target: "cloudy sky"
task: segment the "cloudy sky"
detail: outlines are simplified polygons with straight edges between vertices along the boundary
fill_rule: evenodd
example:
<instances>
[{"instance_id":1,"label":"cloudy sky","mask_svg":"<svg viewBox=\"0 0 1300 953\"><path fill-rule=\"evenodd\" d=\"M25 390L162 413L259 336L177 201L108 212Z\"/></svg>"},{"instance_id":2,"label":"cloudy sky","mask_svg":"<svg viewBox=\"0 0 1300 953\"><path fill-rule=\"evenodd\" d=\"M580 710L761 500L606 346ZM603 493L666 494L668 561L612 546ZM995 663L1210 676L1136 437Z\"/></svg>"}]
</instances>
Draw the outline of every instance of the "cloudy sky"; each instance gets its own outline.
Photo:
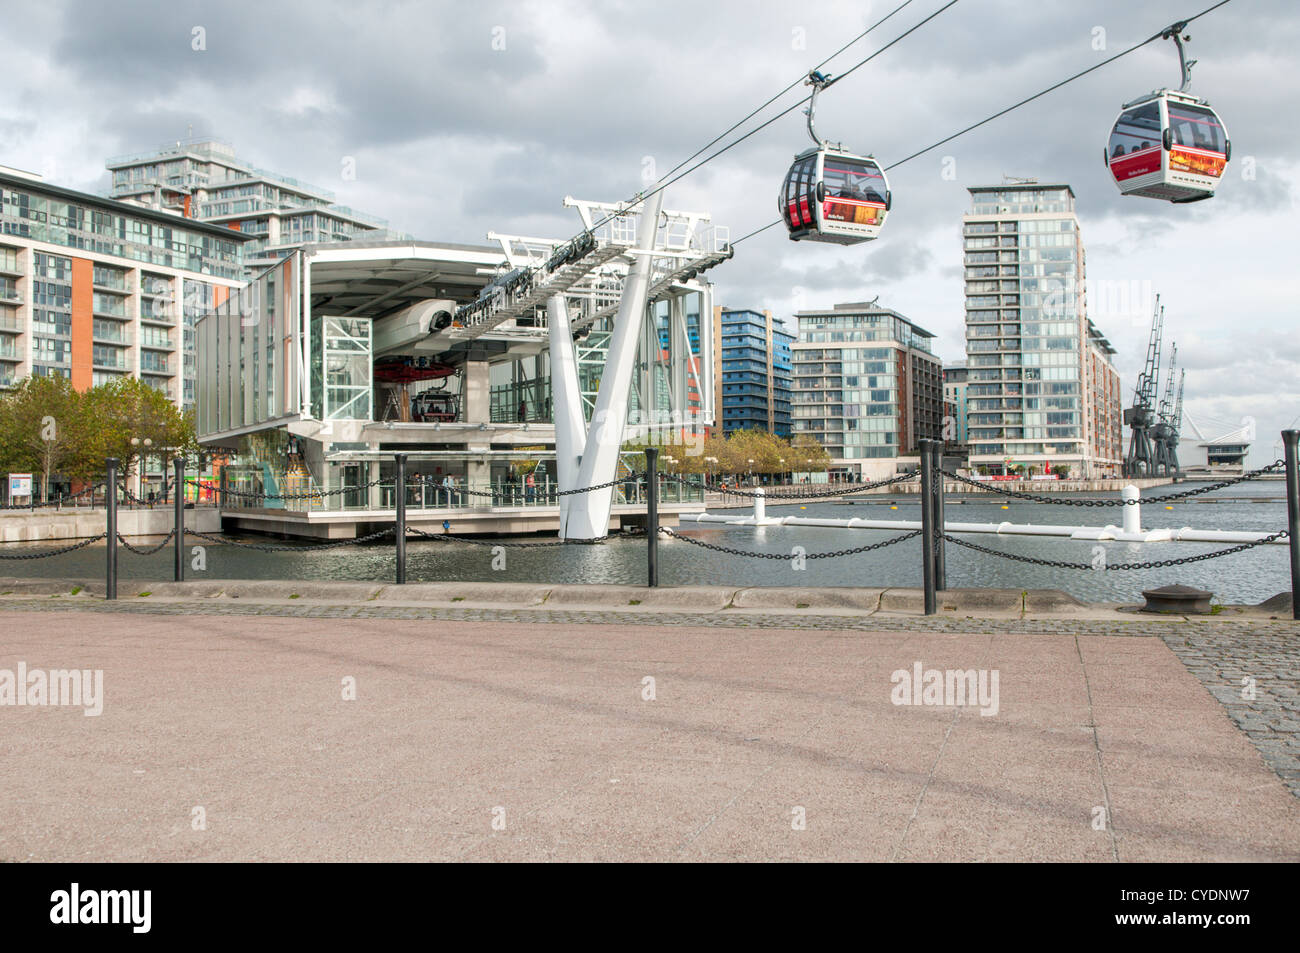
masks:
<instances>
[{"instance_id":1,"label":"cloudy sky","mask_svg":"<svg viewBox=\"0 0 1300 953\"><path fill-rule=\"evenodd\" d=\"M246 161L330 188L341 203L387 218L394 228L425 239L482 242L487 230L567 237L579 226L563 195L617 201L638 190L648 161L662 174L898 5L901 0L485 2L74 2L14 0L0 38L8 94L0 100L0 163L40 172L59 185L106 191L105 157L148 150L189 135L227 138ZM1214 200L1185 207L1119 196L1100 159L1120 103L1179 80L1174 45L1160 41L891 172L894 211L881 240L851 249L789 241L777 227L740 245L736 258L713 272L719 303L789 315L795 310L876 297L937 334L942 358L964 356L960 220L970 201L966 188L1020 175L1073 185L1094 287L1093 318L1116 346L1127 400L1144 357L1149 317L1140 296L1159 292L1187 379L1187 412L1208 431L1223 431L1252 416L1259 427L1252 463L1272 460L1279 431L1300 417L1296 217L1297 205L1300 8L1288 0L1236 0L1192 24L1193 92L1208 98L1224 118L1233 142L1233 160ZM889 164L1211 5L1212 0L962 0L826 93L817 111L821 133ZM738 237L776 219L776 193L791 156L809 142L797 109L669 189L669 207L706 211ZM917 0L823 68L838 74L942 6L946 0ZM771 115L806 94L799 86L762 116Z\"/></svg>"}]
</instances>

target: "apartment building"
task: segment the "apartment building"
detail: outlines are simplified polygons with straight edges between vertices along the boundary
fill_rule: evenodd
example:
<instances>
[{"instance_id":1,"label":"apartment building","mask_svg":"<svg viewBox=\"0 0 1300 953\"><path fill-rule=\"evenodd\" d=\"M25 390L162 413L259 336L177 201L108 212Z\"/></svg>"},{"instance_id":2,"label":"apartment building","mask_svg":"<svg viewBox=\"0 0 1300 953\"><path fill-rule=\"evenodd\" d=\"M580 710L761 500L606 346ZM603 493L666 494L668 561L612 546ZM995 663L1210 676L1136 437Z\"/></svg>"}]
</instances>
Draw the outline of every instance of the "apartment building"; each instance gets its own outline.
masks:
<instances>
[{"instance_id":1,"label":"apartment building","mask_svg":"<svg viewBox=\"0 0 1300 953\"><path fill-rule=\"evenodd\" d=\"M796 312L797 340L793 346L793 433L814 436L831 454L831 474L852 479L878 479L894 475L900 458L917 456L920 439L941 439L944 404L941 360L932 352L934 335L895 311L870 303L841 303L828 310Z\"/></svg>"},{"instance_id":2,"label":"apartment building","mask_svg":"<svg viewBox=\"0 0 1300 953\"><path fill-rule=\"evenodd\" d=\"M185 409L194 403L196 367L194 324L200 314L225 301L242 286L244 235L229 229L49 184L37 175L0 167L0 388L32 375L63 376L80 390L126 375L138 377Z\"/></svg>"},{"instance_id":3,"label":"apartment building","mask_svg":"<svg viewBox=\"0 0 1300 953\"><path fill-rule=\"evenodd\" d=\"M1121 465L1119 379L1111 361L1114 349L1088 318L1085 297L1085 256L1072 188L1064 184L1042 184L1032 181L970 188L973 208L963 216L967 358L967 421L971 467L993 475L1015 472L1033 475L1064 472L1076 477L1118 476Z\"/></svg>"}]
</instances>

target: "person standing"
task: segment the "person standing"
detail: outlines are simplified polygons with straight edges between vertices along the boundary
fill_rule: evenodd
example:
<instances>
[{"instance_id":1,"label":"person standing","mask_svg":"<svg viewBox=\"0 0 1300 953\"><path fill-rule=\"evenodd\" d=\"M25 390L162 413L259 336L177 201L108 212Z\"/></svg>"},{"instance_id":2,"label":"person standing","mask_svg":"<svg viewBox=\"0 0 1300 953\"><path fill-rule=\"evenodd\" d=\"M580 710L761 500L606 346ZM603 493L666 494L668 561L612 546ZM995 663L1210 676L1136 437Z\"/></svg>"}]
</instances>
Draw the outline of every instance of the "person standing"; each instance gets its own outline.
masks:
<instances>
[{"instance_id":1,"label":"person standing","mask_svg":"<svg viewBox=\"0 0 1300 953\"><path fill-rule=\"evenodd\" d=\"M525 498L527 503L533 503L535 496L535 479L534 472L529 471L525 479Z\"/></svg>"}]
</instances>

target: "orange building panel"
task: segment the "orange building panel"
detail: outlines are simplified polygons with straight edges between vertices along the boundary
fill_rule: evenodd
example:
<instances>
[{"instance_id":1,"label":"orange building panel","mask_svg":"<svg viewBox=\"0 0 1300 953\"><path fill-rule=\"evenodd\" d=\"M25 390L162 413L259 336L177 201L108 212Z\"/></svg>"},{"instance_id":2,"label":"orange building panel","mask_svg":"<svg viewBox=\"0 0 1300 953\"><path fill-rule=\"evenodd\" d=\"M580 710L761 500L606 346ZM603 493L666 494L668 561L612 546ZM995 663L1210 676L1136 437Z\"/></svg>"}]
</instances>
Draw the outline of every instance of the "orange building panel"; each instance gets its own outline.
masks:
<instances>
[{"instance_id":1,"label":"orange building panel","mask_svg":"<svg viewBox=\"0 0 1300 953\"><path fill-rule=\"evenodd\" d=\"M93 314L93 264L90 260L72 257L71 293L71 383L78 392L90 389L93 384L92 358Z\"/></svg>"}]
</instances>

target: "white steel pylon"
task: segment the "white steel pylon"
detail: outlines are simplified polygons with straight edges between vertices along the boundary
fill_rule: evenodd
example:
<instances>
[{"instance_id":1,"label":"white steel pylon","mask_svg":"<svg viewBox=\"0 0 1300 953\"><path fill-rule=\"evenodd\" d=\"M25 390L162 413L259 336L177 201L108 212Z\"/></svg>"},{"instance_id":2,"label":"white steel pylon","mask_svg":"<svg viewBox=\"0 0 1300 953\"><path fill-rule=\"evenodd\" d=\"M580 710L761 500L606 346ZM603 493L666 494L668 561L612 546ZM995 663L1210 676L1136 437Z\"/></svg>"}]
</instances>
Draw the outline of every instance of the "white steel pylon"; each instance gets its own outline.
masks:
<instances>
[{"instance_id":1,"label":"white steel pylon","mask_svg":"<svg viewBox=\"0 0 1300 953\"><path fill-rule=\"evenodd\" d=\"M591 421L586 437L577 477L577 488L607 483L615 479L619 453L627 420L630 391L641 328L646 316L647 297L663 202L663 191L657 191L642 202L636 247L628 252L633 258L625 281ZM607 535L614 487L606 486L600 489L574 495L561 515L560 537L567 539L591 539ZM576 365L565 369L565 377L572 375L574 392L577 388ZM557 455L560 425L558 417L563 412L557 395ZM560 374L560 368L553 366L553 375Z\"/></svg>"},{"instance_id":2,"label":"white steel pylon","mask_svg":"<svg viewBox=\"0 0 1300 953\"><path fill-rule=\"evenodd\" d=\"M568 310L564 294L556 294L547 299L549 351L551 364L555 435L557 481L560 491L577 488L579 464L586 439L586 432L575 350ZM561 537L565 526L573 496L563 494L559 498Z\"/></svg>"}]
</instances>

